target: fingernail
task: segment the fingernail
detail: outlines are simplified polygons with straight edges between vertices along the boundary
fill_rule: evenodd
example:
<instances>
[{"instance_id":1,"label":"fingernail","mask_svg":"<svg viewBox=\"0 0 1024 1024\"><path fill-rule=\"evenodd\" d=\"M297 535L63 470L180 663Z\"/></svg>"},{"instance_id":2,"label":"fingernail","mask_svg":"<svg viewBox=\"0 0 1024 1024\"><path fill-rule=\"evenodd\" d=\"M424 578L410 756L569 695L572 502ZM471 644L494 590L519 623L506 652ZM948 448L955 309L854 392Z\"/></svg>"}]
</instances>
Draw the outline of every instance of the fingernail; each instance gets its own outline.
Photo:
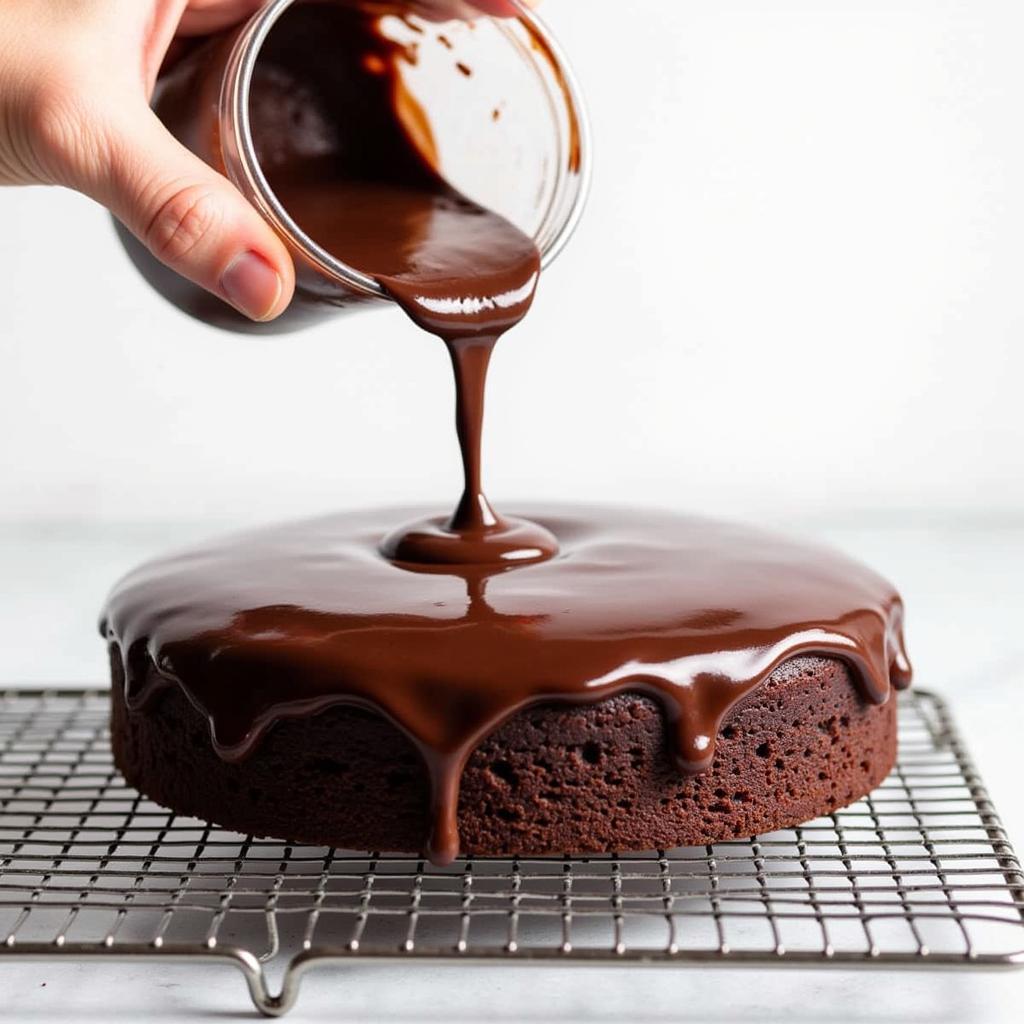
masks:
<instances>
[{"instance_id":1,"label":"fingernail","mask_svg":"<svg viewBox=\"0 0 1024 1024\"><path fill-rule=\"evenodd\" d=\"M234 258L223 273L221 280L221 287L226 299L252 320L259 321L267 320L279 301L283 286L281 278L272 266L258 253L247 251Z\"/></svg>"}]
</instances>

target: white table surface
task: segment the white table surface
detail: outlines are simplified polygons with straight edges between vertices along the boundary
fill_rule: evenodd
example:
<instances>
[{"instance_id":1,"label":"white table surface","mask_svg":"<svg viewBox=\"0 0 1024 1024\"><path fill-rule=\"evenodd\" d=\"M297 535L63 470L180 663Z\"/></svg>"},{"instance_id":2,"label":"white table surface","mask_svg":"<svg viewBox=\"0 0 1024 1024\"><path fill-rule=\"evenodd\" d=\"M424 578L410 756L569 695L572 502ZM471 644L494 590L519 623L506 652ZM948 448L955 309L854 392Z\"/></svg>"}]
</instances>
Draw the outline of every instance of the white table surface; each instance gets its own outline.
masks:
<instances>
[{"instance_id":1,"label":"white table surface","mask_svg":"<svg viewBox=\"0 0 1024 1024\"><path fill-rule=\"evenodd\" d=\"M896 972L473 967L357 966L315 972L306 979L291 1021L599 1021L860 1021L999 1022L1019 1019L1024 996L1024 973ZM1024 794L1021 787L1024 657L1024 521L946 522L911 518L896 524L871 519L854 524L789 523L789 528L833 542L889 575L902 588L908 607L908 639L918 682L945 695L1012 839L1024 845ZM211 532L201 525L96 526L55 523L47 525L0 526L0 685L100 682L103 675L103 647L96 633L97 612L112 581L140 559ZM5 964L0 960L0 1016L15 1021L154 1020L182 1021L239 1018L252 1012L240 974L228 967L115 964Z\"/></svg>"}]
</instances>

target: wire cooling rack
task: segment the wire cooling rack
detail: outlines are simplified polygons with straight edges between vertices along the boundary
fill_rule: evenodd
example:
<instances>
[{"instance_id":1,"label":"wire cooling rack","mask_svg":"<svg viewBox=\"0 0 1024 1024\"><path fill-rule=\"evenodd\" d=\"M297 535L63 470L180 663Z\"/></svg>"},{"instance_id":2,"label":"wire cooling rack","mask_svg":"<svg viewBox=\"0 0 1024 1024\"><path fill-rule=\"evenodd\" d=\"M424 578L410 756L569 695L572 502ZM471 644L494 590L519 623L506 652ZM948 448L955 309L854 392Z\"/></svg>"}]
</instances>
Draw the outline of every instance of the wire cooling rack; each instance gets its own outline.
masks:
<instances>
[{"instance_id":1,"label":"wire cooling rack","mask_svg":"<svg viewBox=\"0 0 1024 1024\"><path fill-rule=\"evenodd\" d=\"M919 689L900 699L900 762L882 786L853 806L795 829L721 844L636 855L461 860L443 870L415 857L344 851L257 840L166 811L127 786L112 765L104 690L17 690L0 694L0 970L16 958L161 958L220 961L241 968L258 1011L277 1016L293 1007L302 975L319 964L343 961L455 961L834 966L1018 966L1024 964L1024 874L943 702Z\"/></svg>"}]
</instances>

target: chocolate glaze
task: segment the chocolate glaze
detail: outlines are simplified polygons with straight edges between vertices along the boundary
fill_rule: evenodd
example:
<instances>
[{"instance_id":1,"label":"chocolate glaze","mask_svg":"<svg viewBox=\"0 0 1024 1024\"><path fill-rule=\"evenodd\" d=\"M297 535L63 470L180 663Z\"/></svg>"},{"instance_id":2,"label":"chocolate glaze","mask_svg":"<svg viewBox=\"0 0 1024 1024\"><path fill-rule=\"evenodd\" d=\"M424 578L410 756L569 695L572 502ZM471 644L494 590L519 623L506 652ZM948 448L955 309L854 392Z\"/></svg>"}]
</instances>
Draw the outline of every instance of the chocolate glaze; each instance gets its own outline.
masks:
<instances>
[{"instance_id":1,"label":"chocolate glaze","mask_svg":"<svg viewBox=\"0 0 1024 1024\"><path fill-rule=\"evenodd\" d=\"M434 517L398 530L383 541L388 556L402 561L447 564L519 563L550 557L557 549L556 539L535 524L505 519L493 510L482 489L481 448L486 376L494 345L531 307L539 276L541 258L533 241L503 217L458 193L435 171L436 155L428 119L403 86L399 66L409 58L405 49L386 39L357 7L312 7L291 12L272 35L251 97L253 132L270 185L300 227L331 253L374 278L418 326L444 340L452 360L456 386L456 420L464 470L464 494L451 517ZM328 66L310 69L307 49L311 33L326 31L349 49L340 55L334 46ZM302 138L282 130L301 112Z\"/></svg>"},{"instance_id":2,"label":"chocolate glaze","mask_svg":"<svg viewBox=\"0 0 1024 1024\"><path fill-rule=\"evenodd\" d=\"M852 665L866 698L880 703L911 678L902 638L902 604L890 584L842 555L748 528L696 518L609 508L538 508L507 519L494 511L483 493L480 454L486 374L493 346L531 307L540 261L532 241L502 217L457 194L432 168L429 129L401 93L390 48L363 18L350 25L351 53L331 56L350 74L361 68L359 147L329 117L314 117L302 146L272 130L289 96L312 97L324 82L304 82L283 20L254 98L253 120L273 188L302 227L334 254L375 277L415 323L445 341L456 373L458 430L465 473L464 495L450 518L415 509L352 513L254 532L143 566L116 586L101 628L124 658L128 707L140 710L163 685L178 685L209 719L214 748L227 761L248 757L274 722L347 702L372 709L392 720L418 747L430 776L433 822L428 853L441 864L458 855L456 812L461 769L477 743L507 718L535 702L597 702L624 690L641 690L661 701L682 772L700 772L712 762L718 729L730 709L787 658L806 652L833 655Z\"/></svg>"}]
</instances>

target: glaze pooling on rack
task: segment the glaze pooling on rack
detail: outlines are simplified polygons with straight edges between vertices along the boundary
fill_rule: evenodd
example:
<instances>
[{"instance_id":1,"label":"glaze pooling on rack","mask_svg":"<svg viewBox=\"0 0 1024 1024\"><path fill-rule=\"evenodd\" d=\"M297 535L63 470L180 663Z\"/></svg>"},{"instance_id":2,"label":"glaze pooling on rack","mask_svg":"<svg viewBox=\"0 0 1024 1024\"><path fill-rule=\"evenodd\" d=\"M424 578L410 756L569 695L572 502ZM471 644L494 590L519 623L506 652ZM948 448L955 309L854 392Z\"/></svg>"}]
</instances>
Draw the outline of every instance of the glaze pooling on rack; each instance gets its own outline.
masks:
<instances>
[{"instance_id":1,"label":"glaze pooling on rack","mask_svg":"<svg viewBox=\"0 0 1024 1024\"><path fill-rule=\"evenodd\" d=\"M480 740L510 715L539 702L597 702L627 689L648 693L662 705L682 772L699 772L710 764L721 725L731 709L788 657L816 652L849 662L866 699L881 703L911 678L902 636L902 603L890 583L839 553L741 525L657 512L559 506L522 509L522 515L558 537L558 556L504 570L474 566L414 567L392 562L379 552L382 535L424 512L420 508L364 511L258 530L142 566L118 584L108 603L103 632L123 654L128 707L140 711L163 685L179 685L210 721L214 747L226 761L249 757L273 722L351 702L391 719L417 746L430 777L432 798L431 858L445 863L458 853L456 814L461 767Z\"/></svg>"}]
</instances>

